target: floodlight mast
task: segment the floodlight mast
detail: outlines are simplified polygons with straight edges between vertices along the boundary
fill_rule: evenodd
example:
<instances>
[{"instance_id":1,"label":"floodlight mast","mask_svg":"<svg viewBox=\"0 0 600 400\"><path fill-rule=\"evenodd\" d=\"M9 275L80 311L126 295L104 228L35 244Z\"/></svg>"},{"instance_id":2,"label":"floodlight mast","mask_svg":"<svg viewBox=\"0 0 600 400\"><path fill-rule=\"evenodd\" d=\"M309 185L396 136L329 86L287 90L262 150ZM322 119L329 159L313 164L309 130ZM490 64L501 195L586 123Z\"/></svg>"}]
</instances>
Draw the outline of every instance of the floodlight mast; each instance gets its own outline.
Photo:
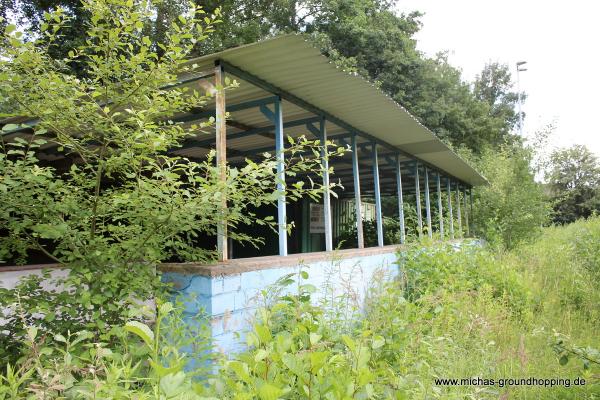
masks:
<instances>
[{"instance_id":1,"label":"floodlight mast","mask_svg":"<svg viewBox=\"0 0 600 400\"><path fill-rule=\"evenodd\" d=\"M519 133L522 138L523 134L523 127L522 106L522 102L520 86L520 73L528 70L522 66L528 62L526 61L519 61L516 63L517 79L518 110L519 124Z\"/></svg>"}]
</instances>

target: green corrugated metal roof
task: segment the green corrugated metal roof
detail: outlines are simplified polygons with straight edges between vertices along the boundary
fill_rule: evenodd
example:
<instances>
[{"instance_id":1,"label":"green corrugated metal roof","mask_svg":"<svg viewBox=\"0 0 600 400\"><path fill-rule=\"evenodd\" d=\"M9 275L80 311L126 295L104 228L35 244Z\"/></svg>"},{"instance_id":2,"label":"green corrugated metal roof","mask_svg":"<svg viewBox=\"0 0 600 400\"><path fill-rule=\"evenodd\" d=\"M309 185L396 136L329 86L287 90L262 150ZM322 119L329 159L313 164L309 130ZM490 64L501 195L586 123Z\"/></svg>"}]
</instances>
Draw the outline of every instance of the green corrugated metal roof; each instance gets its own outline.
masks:
<instances>
[{"instance_id":1,"label":"green corrugated metal roof","mask_svg":"<svg viewBox=\"0 0 600 400\"><path fill-rule=\"evenodd\" d=\"M301 35L285 35L205 56L192 60L201 70L212 66L216 60L223 60L301 99L362 131L386 142L405 152L410 154L471 185L479 185L488 183L484 177L451 150L428 129L396 102L372 84L358 75L345 72L335 66ZM264 91L257 89L255 94L247 89L244 93L245 99L264 97ZM235 97L235 89L230 93Z\"/></svg>"}]
</instances>

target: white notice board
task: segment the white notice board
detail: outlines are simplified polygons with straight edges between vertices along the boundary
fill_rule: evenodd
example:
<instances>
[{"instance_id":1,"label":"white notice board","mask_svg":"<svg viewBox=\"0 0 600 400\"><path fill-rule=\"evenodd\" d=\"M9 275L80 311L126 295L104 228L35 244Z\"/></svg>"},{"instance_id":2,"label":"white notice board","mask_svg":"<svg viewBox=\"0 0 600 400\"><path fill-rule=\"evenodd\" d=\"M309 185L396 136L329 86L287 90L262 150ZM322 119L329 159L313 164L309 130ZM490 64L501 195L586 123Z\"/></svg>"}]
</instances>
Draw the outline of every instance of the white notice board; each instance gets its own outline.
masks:
<instances>
[{"instance_id":1,"label":"white notice board","mask_svg":"<svg viewBox=\"0 0 600 400\"><path fill-rule=\"evenodd\" d=\"M310 233L325 233L325 224L323 204L319 204L311 203L310 206Z\"/></svg>"}]
</instances>

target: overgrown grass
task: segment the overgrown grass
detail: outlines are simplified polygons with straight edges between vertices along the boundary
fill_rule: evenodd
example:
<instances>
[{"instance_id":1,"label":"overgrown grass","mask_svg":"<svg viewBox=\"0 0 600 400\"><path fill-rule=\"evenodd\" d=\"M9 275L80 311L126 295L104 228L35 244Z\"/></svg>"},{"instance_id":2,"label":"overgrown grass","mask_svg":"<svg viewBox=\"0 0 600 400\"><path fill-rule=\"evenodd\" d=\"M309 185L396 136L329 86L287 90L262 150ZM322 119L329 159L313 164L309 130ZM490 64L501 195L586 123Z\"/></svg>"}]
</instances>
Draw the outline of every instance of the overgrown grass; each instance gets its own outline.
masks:
<instances>
[{"instance_id":1,"label":"overgrown grass","mask_svg":"<svg viewBox=\"0 0 600 400\"><path fill-rule=\"evenodd\" d=\"M569 399L600 398L600 354L593 349L600 349L600 264L600 219L596 218L563 227L546 228L538 240L509 252L467 251L453 252L443 247L434 247L426 251L413 251L403 256L407 276L405 290L391 287L385 295L376 297L366 316L385 338L392 337L390 355L394 368L407 378L405 389L410 398L474 398ZM435 385L434 378L462 378L477 377L499 380L505 378L569 378L572 387L511 386L449 387ZM572 386L578 376L586 380L586 386Z\"/></svg>"},{"instance_id":2,"label":"overgrown grass","mask_svg":"<svg viewBox=\"0 0 600 400\"><path fill-rule=\"evenodd\" d=\"M194 372L184 372L185 357L166 339L178 331L177 318L160 316L158 320L171 321L167 328L151 330L139 322L130 324L125 330L140 337L139 341L124 339L122 347L110 350L101 345L75 339L78 343L65 346L65 338L39 339L30 331L29 347L33 350L15 367L8 370L0 387L0 398L24 398L28 395L43 393L43 398L145 398L323 399L380 398L409 399L600 399L600 340L598 329L600 325L600 218L595 218L565 227L547 228L536 241L506 253L467 244L459 251L448 245L415 246L399 256L404 273L402 278L372 290L361 319L349 324L339 319L341 314L312 303L309 298L316 288L302 284L305 273L283 279L281 285L298 284L298 295L283 297L270 307L259 310L254 327L247 337L249 351L221 359L219 373L203 381L193 380ZM553 387L500 385L500 379L570 379L570 388L560 383ZM438 378L478 378L496 381L492 384L451 386L435 383ZM576 378L585 378L586 386L574 386ZM170 304L159 307L172 313Z\"/></svg>"}]
</instances>

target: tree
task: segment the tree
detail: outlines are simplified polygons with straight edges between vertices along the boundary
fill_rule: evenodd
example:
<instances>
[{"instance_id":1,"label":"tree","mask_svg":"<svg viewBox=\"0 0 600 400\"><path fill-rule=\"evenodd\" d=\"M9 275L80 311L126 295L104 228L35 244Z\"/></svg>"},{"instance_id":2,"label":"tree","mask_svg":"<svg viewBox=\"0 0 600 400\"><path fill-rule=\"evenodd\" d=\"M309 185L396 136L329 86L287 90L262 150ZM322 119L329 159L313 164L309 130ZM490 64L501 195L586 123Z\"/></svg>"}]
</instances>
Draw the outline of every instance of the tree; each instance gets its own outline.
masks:
<instances>
[{"instance_id":1,"label":"tree","mask_svg":"<svg viewBox=\"0 0 600 400\"><path fill-rule=\"evenodd\" d=\"M472 89L469 83L462 80L460 71L448 63L447 54L441 53L433 58L426 57L417 50L415 35L421 28L419 11L399 15L394 11L395 1L385 0L328 0L324 1L304 0L240 0L206 1L194 0L209 13L220 7L223 11L223 21L212 35L194 46L193 55L202 55L245 44L283 33L308 33L317 47L339 67L358 73L378 85L443 140L455 147L465 146L477 154L486 145L498 146L515 139L510 134L517 117L513 109L516 98L507 67L498 63L487 65ZM33 26L39 26L39 15L61 4L79 25L90 19L74 0L51 0L41 3L36 0L22 0L27 6L21 10L20 1L4 0L12 12L20 15ZM166 40L165 33L182 12L182 3L176 0L163 0L151 6L156 17L145 22L144 31L151 40L158 55L163 55L159 44ZM80 27L66 33L56 50L61 57L81 41ZM73 64L75 71L81 75L83 69Z\"/></svg>"},{"instance_id":2,"label":"tree","mask_svg":"<svg viewBox=\"0 0 600 400\"><path fill-rule=\"evenodd\" d=\"M548 220L550 209L542 185L534 181L534 172L531 165L532 151L519 145L505 145L499 149L486 148L480 156L473 160L478 169L489 180L489 185L477 188L474 193L473 219L479 235L496 245L512 248L520 243L533 239L535 235Z\"/></svg>"},{"instance_id":3,"label":"tree","mask_svg":"<svg viewBox=\"0 0 600 400\"><path fill-rule=\"evenodd\" d=\"M555 150L550 157L550 168L546 177L554 205L554 221L558 223L569 223L581 218L587 218L595 212L600 212L600 163L598 159L585 145L575 145L569 148Z\"/></svg>"},{"instance_id":4,"label":"tree","mask_svg":"<svg viewBox=\"0 0 600 400\"><path fill-rule=\"evenodd\" d=\"M508 65L495 62L486 64L481 74L477 76L474 85L474 93L476 98L489 106L489 115L490 119L498 121L497 131L498 138L496 144L505 142L511 137L511 130L515 127L519 120L519 116L515 109L520 96L522 102L527 96L523 93L519 94L512 91L513 85Z\"/></svg>"},{"instance_id":5,"label":"tree","mask_svg":"<svg viewBox=\"0 0 600 400\"><path fill-rule=\"evenodd\" d=\"M4 323L0 338L0 355L17 347L25 325L34 325L43 331L62 332L88 329L98 334L107 333L126 318L131 306L154 296L160 287L155 271L157 263L174 258L190 261L214 259L215 251L196 246L198 234L214 235L219 222L226 221L231 239L256 245L262 240L242 233L242 225L265 224L275 227L273 218L259 218L251 211L256 207L275 204L280 193L275 188L277 162L274 155L227 170L226 182L220 180L213 153L203 160L190 160L168 152L207 127L209 123L188 126L171 120L174 115L202 107L215 91L234 89L232 82L207 94L191 86L177 85L179 74L195 72L187 60L195 43L210 34L219 17L191 5L170 27L159 58L144 30L144 22L153 16L151 3L134 3L130 0L84 0L83 7L90 16L85 42L59 60L52 52L63 29L72 19L60 8L44 17L39 37L31 41L13 25L8 25L0 39L0 90L17 106L8 116L38 118L33 134L9 136L20 125L10 124L3 126L0 159L0 231L0 259L25 262L32 252L39 252L70 270L67 278L50 280L63 290L41 288L41 277L33 276L23 281L14 291L1 290L0 307ZM302 138L290 140L286 150L287 174L321 173L320 145ZM292 202L304 195L316 197L323 188L298 182L283 189ZM65 155L69 162L57 165L42 161L40 154ZM77 79L68 66L75 62L85 67L85 74ZM224 195L228 206L224 211L220 205Z\"/></svg>"}]
</instances>

